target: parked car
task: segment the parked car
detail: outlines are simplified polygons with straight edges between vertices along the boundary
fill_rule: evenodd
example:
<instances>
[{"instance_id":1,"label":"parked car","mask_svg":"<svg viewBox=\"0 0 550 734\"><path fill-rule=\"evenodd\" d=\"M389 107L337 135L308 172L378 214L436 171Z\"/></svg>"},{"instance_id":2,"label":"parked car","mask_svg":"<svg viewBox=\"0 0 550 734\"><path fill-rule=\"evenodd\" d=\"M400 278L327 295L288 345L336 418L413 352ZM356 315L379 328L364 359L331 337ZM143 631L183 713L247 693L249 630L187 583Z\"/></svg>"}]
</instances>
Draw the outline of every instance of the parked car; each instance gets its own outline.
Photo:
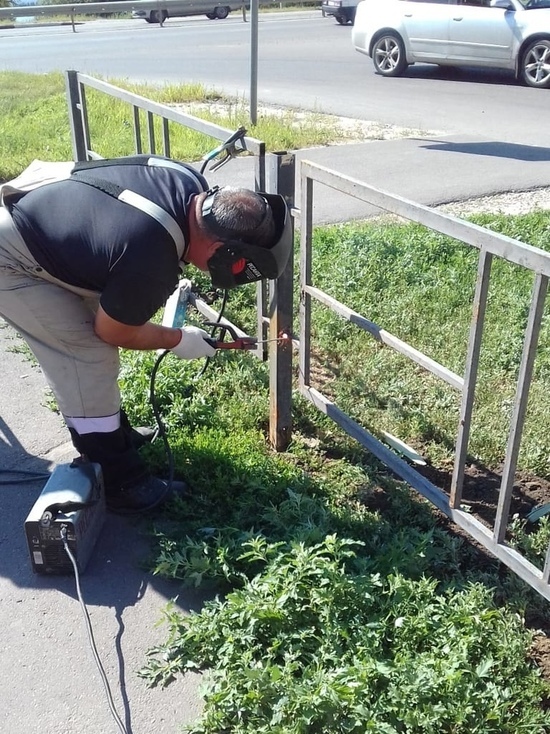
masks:
<instances>
[{"instance_id":1,"label":"parked car","mask_svg":"<svg viewBox=\"0 0 550 734\"><path fill-rule=\"evenodd\" d=\"M513 70L518 78L531 87L550 88L550 0L437 0L431 2L410 0L360 0L352 33L352 42L356 50L371 57L377 73L389 77L401 75L411 63L430 63L446 66L461 66L465 65Z\"/></svg>"},{"instance_id":2,"label":"parked car","mask_svg":"<svg viewBox=\"0 0 550 734\"><path fill-rule=\"evenodd\" d=\"M223 2L217 3L216 0L181 0L181 2L172 4L164 8L136 10L132 11L132 17L143 19L148 23L160 23L171 17L181 17L203 15L212 20L219 19L225 19L232 10L241 9L243 2Z\"/></svg>"},{"instance_id":3,"label":"parked car","mask_svg":"<svg viewBox=\"0 0 550 734\"><path fill-rule=\"evenodd\" d=\"M323 16L333 16L338 23L342 25L345 25L349 23L353 24L354 23L356 11L359 0L323 0L322 3L321 8Z\"/></svg>"}]
</instances>

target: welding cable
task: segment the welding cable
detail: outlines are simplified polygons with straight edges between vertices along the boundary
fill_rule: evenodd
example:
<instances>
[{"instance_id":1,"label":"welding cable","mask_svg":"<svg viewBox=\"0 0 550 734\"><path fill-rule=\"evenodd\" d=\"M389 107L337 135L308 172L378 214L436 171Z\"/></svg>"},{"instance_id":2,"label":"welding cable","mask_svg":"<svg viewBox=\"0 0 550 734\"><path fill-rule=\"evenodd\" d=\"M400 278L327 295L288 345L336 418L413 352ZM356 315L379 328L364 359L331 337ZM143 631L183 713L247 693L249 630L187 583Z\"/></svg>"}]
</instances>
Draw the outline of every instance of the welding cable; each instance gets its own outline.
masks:
<instances>
[{"instance_id":1,"label":"welding cable","mask_svg":"<svg viewBox=\"0 0 550 734\"><path fill-rule=\"evenodd\" d=\"M51 475L48 473L44 473L26 470L12 469L0 469L0 475L20 475L19 478L7 479L0 479L0 486L30 483L40 480L44 480L49 479Z\"/></svg>"},{"instance_id":2,"label":"welding cable","mask_svg":"<svg viewBox=\"0 0 550 734\"><path fill-rule=\"evenodd\" d=\"M157 400L155 390L156 377L161 363L170 350L164 350L158 357L153 367L150 377L149 397L154 416L157 423L157 429L155 437L160 436L163 441L168 463L168 476L166 494L170 492L174 477L174 457L169 443ZM226 289L224 293L216 324L220 323L224 313L228 297L228 290ZM203 366L197 375L195 379L202 377L210 361L210 357L207 357ZM217 326L212 329L211 336L214 337Z\"/></svg>"},{"instance_id":3,"label":"welding cable","mask_svg":"<svg viewBox=\"0 0 550 734\"><path fill-rule=\"evenodd\" d=\"M60 532L64 548L70 560L74 570L77 595L84 617L89 640L93 655L103 683L111 713L119 729L122 734L131 734L125 726L117 712L114 703L111 691L103 665L99 656L88 611L82 596L80 585L80 576L76 560L67 543L67 531L65 526L62 526Z\"/></svg>"},{"instance_id":4,"label":"welding cable","mask_svg":"<svg viewBox=\"0 0 550 734\"><path fill-rule=\"evenodd\" d=\"M212 329L210 334L211 338L215 338L215 333L224 315L229 293L229 291L225 288L223 295L222 302L215 325ZM198 373L196 380L202 377L210 363L211 359L210 357L207 357L201 369Z\"/></svg>"},{"instance_id":5,"label":"welding cable","mask_svg":"<svg viewBox=\"0 0 550 734\"><path fill-rule=\"evenodd\" d=\"M150 376L150 383L149 396L152 409L158 428L156 435L161 437L163 441L168 464L168 478L166 484L165 497L171 490L174 478L174 460L173 453L169 444L164 423L159 408L155 391L155 385L157 373L161 363L170 350L164 350L158 357L155 363Z\"/></svg>"}]
</instances>

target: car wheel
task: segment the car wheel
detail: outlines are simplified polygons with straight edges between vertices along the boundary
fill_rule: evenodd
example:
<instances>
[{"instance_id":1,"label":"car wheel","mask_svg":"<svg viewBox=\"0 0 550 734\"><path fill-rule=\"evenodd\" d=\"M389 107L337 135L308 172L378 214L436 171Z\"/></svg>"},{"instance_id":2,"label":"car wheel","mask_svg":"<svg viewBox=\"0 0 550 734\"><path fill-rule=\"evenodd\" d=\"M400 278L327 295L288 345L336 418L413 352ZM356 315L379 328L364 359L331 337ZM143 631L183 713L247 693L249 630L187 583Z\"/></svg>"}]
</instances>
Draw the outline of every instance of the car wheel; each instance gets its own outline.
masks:
<instances>
[{"instance_id":1,"label":"car wheel","mask_svg":"<svg viewBox=\"0 0 550 734\"><path fill-rule=\"evenodd\" d=\"M342 25L347 24L347 18L346 18L343 16L335 16L335 20L336 20L338 24Z\"/></svg>"},{"instance_id":2,"label":"car wheel","mask_svg":"<svg viewBox=\"0 0 550 734\"><path fill-rule=\"evenodd\" d=\"M375 42L372 48L372 58L376 72L384 76L390 77L402 74L408 65L406 60L404 46L401 39L398 35L391 33L386 33L378 38Z\"/></svg>"},{"instance_id":3,"label":"car wheel","mask_svg":"<svg viewBox=\"0 0 550 734\"><path fill-rule=\"evenodd\" d=\"M208 13L207 12L206 17L211 20L215 20L217 16L216 15L215 13Z\"/></svg>"},{"instance_id":4,"label":"car wheel","mask_svg":"<svg viewBox=\"0 0 550 734\"><path fill-rule=\"evenodd\" d=\"M524 82L531 87L542 88L550 88L550 40L540 39L530 44L523 55L521 65L521 75Z\"/></svg>"},{"instance_id":5,"label":"car wheel","mask_svg":"<svg viewBox=\"0 0 550 734\"><path fill-rule=\"evenodd\" d=\"M150 14L149 18L145 20L150 23L160 23L165 21L167 17L167 12L163 11L153 10ZM162 11L162 16L161 14Z\"/></svg>"},{"instance_id":6,"label":"car wheel","mask_svg":"<svg viewBox=\"0 0 550 734\"><path fill-rule=\"evenodd\" d=\"M215 14L218 19L226 19L229 14L230 10L228 7L224 6L216 7Z\"/></svg>"}]
</instances>

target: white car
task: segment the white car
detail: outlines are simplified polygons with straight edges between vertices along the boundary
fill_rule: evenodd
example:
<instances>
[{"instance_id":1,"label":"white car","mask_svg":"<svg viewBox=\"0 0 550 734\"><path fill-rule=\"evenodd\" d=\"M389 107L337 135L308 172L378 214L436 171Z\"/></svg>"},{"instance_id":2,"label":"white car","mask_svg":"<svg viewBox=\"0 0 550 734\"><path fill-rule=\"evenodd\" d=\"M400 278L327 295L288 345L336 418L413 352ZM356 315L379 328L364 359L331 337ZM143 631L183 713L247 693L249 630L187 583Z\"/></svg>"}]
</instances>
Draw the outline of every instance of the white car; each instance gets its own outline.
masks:
<instances>
[{"instance_id":1,"label":"white car","mask_svg":"<svg viewBox=\"0 0 550 734\"><path fill-rule=\"evenodd\" d=\"M550 0L435 0L431 2L411 0L362 0L358 6L352 33L352 42L356 50L372 58L376 72L384 76L397 76L403 73L408 65L416 63L431 63L443 66L473 66L513 70L518 78L531 87L550 88Z\"/></svg>"}]
</instances>

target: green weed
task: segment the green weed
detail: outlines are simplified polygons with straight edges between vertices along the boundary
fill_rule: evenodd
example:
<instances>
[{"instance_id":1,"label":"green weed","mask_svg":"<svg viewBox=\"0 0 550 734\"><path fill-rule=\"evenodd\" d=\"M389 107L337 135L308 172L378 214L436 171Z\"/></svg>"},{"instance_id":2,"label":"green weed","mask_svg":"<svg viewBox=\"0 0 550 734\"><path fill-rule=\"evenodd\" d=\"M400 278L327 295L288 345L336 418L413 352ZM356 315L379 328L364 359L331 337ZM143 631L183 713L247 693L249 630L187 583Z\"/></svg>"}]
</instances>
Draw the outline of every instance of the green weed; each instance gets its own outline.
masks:
<instances>
[{"instance_id":1,"label":"green weed","mask_svg":"<svg viewBox=\"0 0 550 734\"><path fill-rule=\"evenodd\" d=\"M40 75L0 71L0 182L14 178L35 158L48 161L72 160L72 153L64 77L59 73ZM114 85L161 103L182 107L185 112L233 129L245 124L249 135L265 141L268 150L292 150L313 145L324 145L343 135L337 129L333 117L320 114L301 115L297 112L287 111L280 114L260 113L256 126L249 123L249 110L244 100L230 99L214 89L207 88L200 84L158 86L132 83L122 79L111 79ZM103 157L115 157L134 153L134 138L132 110L129 105L89 88L86 96L90 127L91 146ZM170 122L171 157L191 162L200 160L218 141ZM152 151L147 133L146 116L140 112L143 151L163 153L161 122L155 118L153 129L156 149Z\"/></svg>"},{"instance_id":2,"label":"green weed","mask_svg":"<svg viewBox=\"0 0 550 734\"><path fill-rule=\"evenodd\" d=\"M169 629L168 642L150 653L149 665L140 673L152 684L167 684L178 674L192 669L208 671L204 713L200 723L187 729L194 734L233 732L256 734L278 732L384 733L410 732L432 734L546 732L550 719L535 703L547 690L523 653L529 640L520 620L494 607L490 592L479 584L438 592L436 582L424 578L413 581L398 574L356 573L352 565L359 543L329 535L319 544L292 543L289 547L250 540L245 543L241 560L265 567L241 588L205 605L202 611L184 618L170 606L165 613Z\"/></svg>"}]
</instances>

